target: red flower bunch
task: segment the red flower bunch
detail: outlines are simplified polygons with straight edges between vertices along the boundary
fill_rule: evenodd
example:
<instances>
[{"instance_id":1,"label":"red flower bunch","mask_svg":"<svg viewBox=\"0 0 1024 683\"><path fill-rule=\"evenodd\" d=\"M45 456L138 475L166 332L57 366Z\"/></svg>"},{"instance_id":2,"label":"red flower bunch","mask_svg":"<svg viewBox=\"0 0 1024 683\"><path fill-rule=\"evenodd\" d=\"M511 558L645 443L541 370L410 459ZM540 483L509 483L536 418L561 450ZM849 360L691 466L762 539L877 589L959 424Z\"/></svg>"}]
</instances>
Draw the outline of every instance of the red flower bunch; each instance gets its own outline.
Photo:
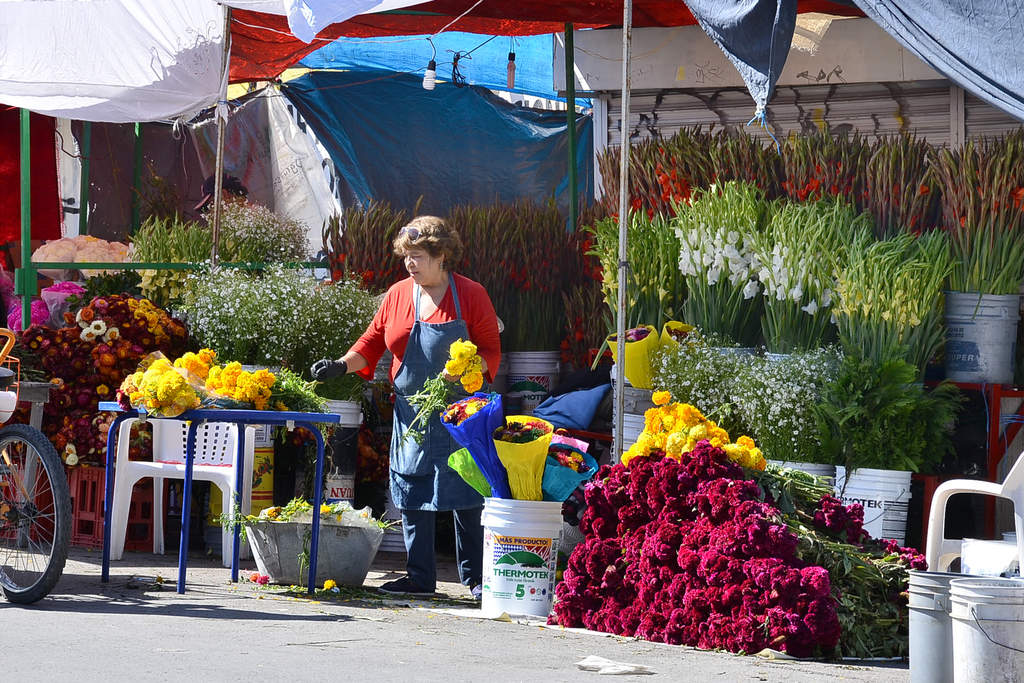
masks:
<instances>
[{"instance_id":1,"label":"red flower bunch","mask_svg":"<svg viewBox=\"0 0 1024 683\"><path fill-rule=\"evenodd\" d=\"M44 407L42 428L62 456L75 452L79 461L102 464L105 455L108 421L95 419L98 401L112 401L124 378L135 371L140 360L151 352L159 350L173 357L184 352L187 334L184 324L146 300L123 294L96 298L76 313L65 313L65 326L57 330L41 326L32 326L22 334L20 341L38 357L43 371L56 380L50 392L50 400ZM141 457L150 442L141 436L132 442L136 456Z\"/></svg>"},{"instance_id":2,"label":"red flower bunch","mask_svg":"<svg viewBox=\"0 0 1024 683\"><path fill-rule=\"evenodd\" d=\"M672 458L638 457L628 466L603 466L585 492L587 507L579 527L586 537L571 553L562 583L557 586L554 612L558 623L661 642L740 652L756 652L769 646L799 657L829 651L839 642L840 626L828 571L819 566L803 566L796 554L798 541L773 505L762 501L759 485L744 479L743 469L728 461L723 451L703 441L680 461Z\"/></svg>"}]
</instances>

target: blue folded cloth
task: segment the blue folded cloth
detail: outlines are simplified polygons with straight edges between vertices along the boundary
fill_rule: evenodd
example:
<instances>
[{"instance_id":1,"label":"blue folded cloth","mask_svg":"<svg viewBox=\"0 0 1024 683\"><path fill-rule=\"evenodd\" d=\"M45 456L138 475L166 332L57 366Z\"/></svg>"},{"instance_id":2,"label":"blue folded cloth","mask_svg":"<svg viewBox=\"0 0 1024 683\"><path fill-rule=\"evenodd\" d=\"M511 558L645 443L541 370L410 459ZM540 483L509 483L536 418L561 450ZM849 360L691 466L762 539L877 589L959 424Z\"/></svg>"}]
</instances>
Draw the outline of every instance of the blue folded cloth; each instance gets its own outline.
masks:
<instances>
[{"instance_id":1,"label":"blue folded cloth","mask_svg":"<svg viewBox=\"0 0 1024 683\"><path fill-rule=\"evenodd\" d=\"M556 396L549 397L534 410L534 416L548 421L553 424L555 428L576 429L586 430L593 420L595 414L602 400L611 387L609 383L588 389L580 389Z\"/></svg>"}]
</instances>

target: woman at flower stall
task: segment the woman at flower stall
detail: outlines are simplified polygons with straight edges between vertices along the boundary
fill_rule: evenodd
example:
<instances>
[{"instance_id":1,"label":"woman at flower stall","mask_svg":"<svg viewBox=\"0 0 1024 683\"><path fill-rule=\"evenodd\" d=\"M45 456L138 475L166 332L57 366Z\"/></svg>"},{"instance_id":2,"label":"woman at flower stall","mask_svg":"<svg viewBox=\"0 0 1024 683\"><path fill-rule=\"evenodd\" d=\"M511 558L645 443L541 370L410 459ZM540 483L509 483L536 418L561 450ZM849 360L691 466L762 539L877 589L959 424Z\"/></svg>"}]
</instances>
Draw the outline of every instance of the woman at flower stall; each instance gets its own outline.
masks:
<instances>
[{"instance_id":1,"label":"woman at flower stall","mask_svg":"<svg viewBox=\"0 0 1024 683\"><path fill-rule=\"evenodd\" d=\"M480 284L453 272L463 250L460 238L441 218L420 215L400 230L392 246L402 259L410 276L390 287L366 332L339 360L318 360L311 369L314 379L323 380L354 371L368 380L386 348L395 356L389 369L396 396L390 459L390 489L395 505L401 510L404 538L408 556L406 576L382 585L382 592L397 594L432 594L437 586L434 547L436 512L452 510L454 515L457 557L460 579L479 600L482 573L483 535L481 520L483 498L447 465L449 455L460 448L435 415L431 416L422 440L405 437L418 411L408 401L431 379L444 371L452 343L465 339L476 344L484 376L490 382L500 362L500 343L497 316L488 294Z\"/></svg>"}]
</instances>

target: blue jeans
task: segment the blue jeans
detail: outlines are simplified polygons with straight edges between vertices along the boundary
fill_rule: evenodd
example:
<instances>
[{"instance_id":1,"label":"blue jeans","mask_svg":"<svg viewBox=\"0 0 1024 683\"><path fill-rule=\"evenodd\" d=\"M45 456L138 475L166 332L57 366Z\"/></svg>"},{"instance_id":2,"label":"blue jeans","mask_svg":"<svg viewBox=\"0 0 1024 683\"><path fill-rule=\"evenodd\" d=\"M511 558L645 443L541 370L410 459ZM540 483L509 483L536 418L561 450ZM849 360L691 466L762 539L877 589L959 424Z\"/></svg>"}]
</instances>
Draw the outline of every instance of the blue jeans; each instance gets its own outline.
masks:
<instances>
[{"instance_id":1,"label":"blue jeans","mask_svg":"<svg viewBox=\"0 0 1024 683\"><path fill-rule=\"evenodd\" d=\"M435 555L435 526L437 512L426 510L402 510L403 535L408 555L407 570L410 579L425 590L435 590L437 578ZM480 584L482 579L483 551L483 529L481 523L482 506L453 511L455 527L456 555L460 582L468 586Z\"/></svg>"}]
</instances>

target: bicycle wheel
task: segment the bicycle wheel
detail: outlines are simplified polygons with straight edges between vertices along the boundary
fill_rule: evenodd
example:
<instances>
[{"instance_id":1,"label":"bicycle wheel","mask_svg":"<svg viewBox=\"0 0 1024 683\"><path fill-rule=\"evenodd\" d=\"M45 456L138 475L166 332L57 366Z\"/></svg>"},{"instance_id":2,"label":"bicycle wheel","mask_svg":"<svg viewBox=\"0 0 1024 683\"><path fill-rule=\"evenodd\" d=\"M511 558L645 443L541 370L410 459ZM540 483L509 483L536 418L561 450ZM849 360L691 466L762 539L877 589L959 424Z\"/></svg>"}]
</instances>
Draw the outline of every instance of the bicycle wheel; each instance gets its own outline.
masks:
<instances>
[{"instance_id":1,"label":"bicycle wheel","mask_svg":"<svg viewBox=\"0 0 1024 683\"><path fill-rule=\"evenodd\" d=\"M40 431L27 425L10 425L0 429L0 587L8 600L17 603L32 603L47 595L61 576L67 557L71 523L71 500L64 468L53 446Z\"/></svg>"}]
</instances>

